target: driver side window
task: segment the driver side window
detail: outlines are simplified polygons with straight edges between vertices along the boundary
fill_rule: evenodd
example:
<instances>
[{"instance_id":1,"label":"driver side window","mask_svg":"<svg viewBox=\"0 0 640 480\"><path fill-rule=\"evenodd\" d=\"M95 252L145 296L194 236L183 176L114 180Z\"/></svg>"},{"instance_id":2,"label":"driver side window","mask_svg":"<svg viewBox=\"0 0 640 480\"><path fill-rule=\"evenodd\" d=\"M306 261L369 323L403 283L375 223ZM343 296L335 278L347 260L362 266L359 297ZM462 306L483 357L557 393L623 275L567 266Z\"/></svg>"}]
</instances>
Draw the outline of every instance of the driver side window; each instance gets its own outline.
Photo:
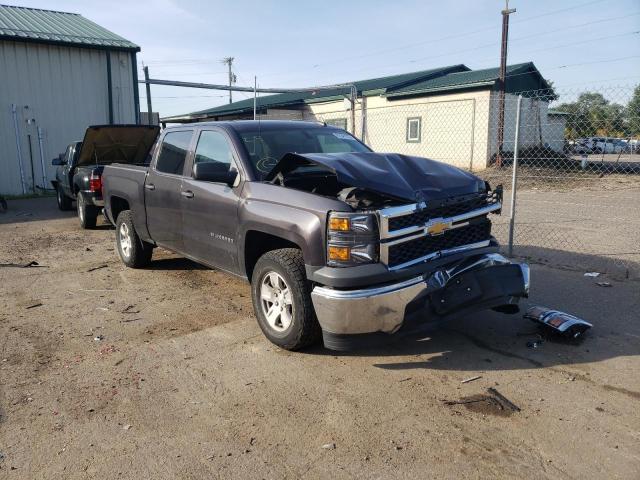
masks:
<instances>
[{"instance_id":1,"label":"driver side window","mask_svg":"<svg viewBox=\"0 0 640 480\"><path fill-rule=\"evenodd\" d=\"M198 140L195 154L194 165L203 162L219 163L221 169L226 167L228 170L233 163L233 151L226 136L219 132L215 131L202 131Z\"/></svg>"}]
</instances>

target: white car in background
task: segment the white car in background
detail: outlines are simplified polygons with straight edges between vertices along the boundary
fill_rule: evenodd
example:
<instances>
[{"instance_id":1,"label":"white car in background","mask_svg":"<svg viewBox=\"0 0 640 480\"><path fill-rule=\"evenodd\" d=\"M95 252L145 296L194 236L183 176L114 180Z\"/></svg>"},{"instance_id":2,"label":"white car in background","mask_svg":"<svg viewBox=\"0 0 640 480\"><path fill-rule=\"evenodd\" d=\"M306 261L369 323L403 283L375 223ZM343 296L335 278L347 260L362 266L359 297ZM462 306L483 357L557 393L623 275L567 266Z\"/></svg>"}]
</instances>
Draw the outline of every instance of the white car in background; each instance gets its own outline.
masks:
<instances>
[{"instance_id":1,"label":"white car in background","mask_svg":"<svg viewBox=\"0 0 640 480\"><path fill-rule=\"evenodd\" d=\"M609 154L625 153L630 151L629 143L624 139L609 137L589 137L576 140L573 145L573 150L575 153L586 154L600 154L604 153Z\"/></svg>"}]
</instances>

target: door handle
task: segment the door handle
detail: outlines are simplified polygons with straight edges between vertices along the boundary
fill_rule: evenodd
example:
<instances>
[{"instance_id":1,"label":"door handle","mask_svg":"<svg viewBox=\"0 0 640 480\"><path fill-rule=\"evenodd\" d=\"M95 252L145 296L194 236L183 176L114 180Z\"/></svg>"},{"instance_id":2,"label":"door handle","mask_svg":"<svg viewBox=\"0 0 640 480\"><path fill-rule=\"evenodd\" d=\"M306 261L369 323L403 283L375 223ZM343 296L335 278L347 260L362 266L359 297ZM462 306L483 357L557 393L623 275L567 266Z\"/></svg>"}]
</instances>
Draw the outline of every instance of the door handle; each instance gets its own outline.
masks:
<instances>
[{"instance_id":1,"label":"door handle","mask_svg":"<svg viewBox=\"0 0 640 480\"><path fill-rule=\"evenodd\" d=\"M153 184L145 184L145 189L150 190L150 191L155 190L155 185Z\"/></svg>"},{"instance_id":2,"label":"door handle","mask_svg":"<svg viewBox=\"0 0 640 480\"><path fill-rule=\"evenodd\" d=\"M181 191L181 195L186 198L193 198L194 196L193 192L189 190L185 191Z\"/></svg>"}]
</instances>

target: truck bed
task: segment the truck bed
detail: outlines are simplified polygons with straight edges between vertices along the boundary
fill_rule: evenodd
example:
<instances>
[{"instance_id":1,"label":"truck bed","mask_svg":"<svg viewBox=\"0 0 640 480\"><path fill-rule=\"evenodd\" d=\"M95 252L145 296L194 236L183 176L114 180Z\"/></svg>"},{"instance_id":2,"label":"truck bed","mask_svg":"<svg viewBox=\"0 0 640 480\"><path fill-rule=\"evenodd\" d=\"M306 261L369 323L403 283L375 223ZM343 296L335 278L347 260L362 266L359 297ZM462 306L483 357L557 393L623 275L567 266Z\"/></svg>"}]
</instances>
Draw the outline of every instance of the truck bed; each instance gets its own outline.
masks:
<instances>
[{"instance_id":1,"label":"truck bed","mask_svg":"<svg viewBox=\"0 0 640 480\"><path fill-rule=\"evenodd\" d=\"M104 167L103 176L103 190L109 192L108 199L105 199L105 211L110 221L114 224L117 219L113 218L111 204L114 198L128 199L131 201L144 202L144 187L146 178L148 171L148 165L136 164L121 164L115 163ZM129 205L129 207L134 213L134 223L141 226L146 225L146 220L144 217L145 208L143 203L138 205ZM141 218L136 218L136 216L141 216Z\"/></svg>"}]
</instances>

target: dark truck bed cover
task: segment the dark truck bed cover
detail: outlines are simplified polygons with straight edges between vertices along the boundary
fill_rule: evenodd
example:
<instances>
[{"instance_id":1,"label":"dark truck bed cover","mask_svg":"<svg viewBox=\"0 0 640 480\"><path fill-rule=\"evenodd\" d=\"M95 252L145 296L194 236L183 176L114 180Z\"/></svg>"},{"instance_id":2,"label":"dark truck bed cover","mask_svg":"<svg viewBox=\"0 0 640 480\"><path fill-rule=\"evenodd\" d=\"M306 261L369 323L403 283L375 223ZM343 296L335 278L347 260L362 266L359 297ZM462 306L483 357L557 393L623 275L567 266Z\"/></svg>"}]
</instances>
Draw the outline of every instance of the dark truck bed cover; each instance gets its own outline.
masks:
<instances>
[{"instance_id":1,"label":"dark truck bed cover","mask_svg":"<svg viewBox=\"0 0 640 480\"><path fill-rule=\"evenodd\" d=\"M124 124L120 125L98 125L87 127L78 159L77 166L108 165L113 163L134 164L145 164L149 153L157 137L160 130L158 126L148 125L135 125Z\"/></svg>"}]
</instances>

